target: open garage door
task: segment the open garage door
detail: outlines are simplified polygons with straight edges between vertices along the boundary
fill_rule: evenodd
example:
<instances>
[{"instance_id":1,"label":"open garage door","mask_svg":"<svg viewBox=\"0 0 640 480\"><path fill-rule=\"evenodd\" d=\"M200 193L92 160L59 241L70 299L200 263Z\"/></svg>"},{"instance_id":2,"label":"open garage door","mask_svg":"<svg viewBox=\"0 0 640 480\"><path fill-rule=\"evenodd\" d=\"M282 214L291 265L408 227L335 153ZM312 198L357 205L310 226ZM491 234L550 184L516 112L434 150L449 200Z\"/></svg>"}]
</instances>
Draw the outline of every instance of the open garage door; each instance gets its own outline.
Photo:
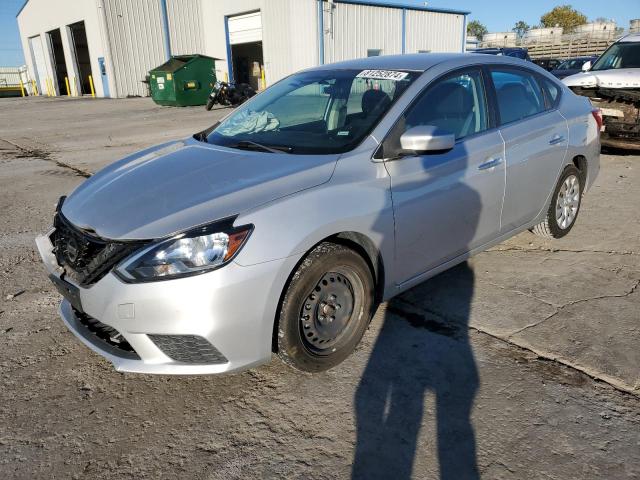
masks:
<instances>
[{"instance_id":1,"label":"open garage door","mask_svg":"<svg viewBox=\"0 0 640 480\"><path fill-rule=\"evenodd\" d=\"M76 71L80 78L78 79L74 78L74 87L78 89L78 94L89 94L91 91L89 76L93 78L84 21L81 21L68 26L71 36L72 46L76 64Z\"/></svg>"},{"instance_id":2,"label":"open garage door","mask_svg":"<svg viewBox=\"0 0 640 480\"><path fill-rule=\"evenodd\" d=\"M58 95L66 95L66 81L68 74L64 53L60 29L56 29L46 33L47 34L51 64L54 71L53 86Z\"/></svg>"},{"instance_id":3,"label":"open garage door","mask_svg":"<svg viewBox=\"0 0 640 480\"><path fill-rule=\"evenodd\" d=\"M261 11L246 14L234 16L228 18L228 30L229 36L228 40L231 54L230 71L231 76L234 82L239 83L247 83L257 90L261 88L261 71L263 67L262 26L262 20Z\"/></svg>"},{"instance_id":4,"label":"open garage door","mask_svg":"<svg viewBox=\"0 0 640 480\"><path fill-rule=\"evenodd\" d=\"M229 35L229 40L231 45L241 44L253 42L262 42L262 20L261 11L229 17L228 21Z\"/></svg>"}]
</instances>

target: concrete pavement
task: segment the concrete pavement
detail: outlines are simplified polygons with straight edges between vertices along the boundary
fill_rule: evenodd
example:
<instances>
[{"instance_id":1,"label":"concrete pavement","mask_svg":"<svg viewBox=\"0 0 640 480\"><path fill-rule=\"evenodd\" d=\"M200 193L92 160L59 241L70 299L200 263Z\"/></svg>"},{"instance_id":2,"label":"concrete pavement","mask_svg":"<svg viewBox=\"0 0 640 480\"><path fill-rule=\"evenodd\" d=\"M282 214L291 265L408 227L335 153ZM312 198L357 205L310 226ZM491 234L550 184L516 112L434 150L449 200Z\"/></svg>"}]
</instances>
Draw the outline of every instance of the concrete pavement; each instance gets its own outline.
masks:
<instances>
[{"instance_id":1,"label":"concrete pavement","mask_svg":"<svg viewBox=\"0 0 640 480\"><path fill-rule=\"evenodd\" d=\"M414 478L473 478L477 471L484 478L637 478L640 474L640 292L640 188L639 157L604 154L601 174L585 201L576 227L564 240L544 241L526 232L421 285L381 307L357 352L339 367L314 377L291 371L277 362L235 376L182 378L123 375L79 343L61 324L54 309L59 297L48 282L34 250L33 236L49 227L55 201L83 180L77 173L90 173L131 151L203 130L226 112L156 107L149 99L107 100L14 99L0 102L0 224L0 475L4 478L346 478L354 471L362 478L389 478L410 471Z\"/></svg>"}]
</instances>

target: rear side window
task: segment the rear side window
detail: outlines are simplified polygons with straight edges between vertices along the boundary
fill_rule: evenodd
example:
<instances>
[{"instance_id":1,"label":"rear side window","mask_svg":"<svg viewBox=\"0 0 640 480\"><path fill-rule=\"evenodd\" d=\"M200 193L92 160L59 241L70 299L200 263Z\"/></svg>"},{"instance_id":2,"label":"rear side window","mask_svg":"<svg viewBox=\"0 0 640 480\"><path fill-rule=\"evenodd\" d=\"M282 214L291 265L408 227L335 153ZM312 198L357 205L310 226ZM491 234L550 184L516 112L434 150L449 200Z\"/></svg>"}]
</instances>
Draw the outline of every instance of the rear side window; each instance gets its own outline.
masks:
<instances>
[{"instance_id":1,"label":"rear side window","mask_svg":"<svg viewBox=\"0 0 640 480\"><path fill-rule=\"evenodd\" d=\"M517 121L545 111L544 96L534 74L519 70L509 70L493 69L491 73L492 78L496 91L498 107L501 124L505 124Z\"/></svg>"},{"instance_id":2,"label":"rear side window","mask_svg":"<svg viewBox=\"0 0 640 480\"><path fill-rule=\"evenodd\" d=\"M560 88L552 81L546 78L541 77L541 81L548 101L548 108L554 108L558 104L560 93Z\"/></svg>"}]
</instances>

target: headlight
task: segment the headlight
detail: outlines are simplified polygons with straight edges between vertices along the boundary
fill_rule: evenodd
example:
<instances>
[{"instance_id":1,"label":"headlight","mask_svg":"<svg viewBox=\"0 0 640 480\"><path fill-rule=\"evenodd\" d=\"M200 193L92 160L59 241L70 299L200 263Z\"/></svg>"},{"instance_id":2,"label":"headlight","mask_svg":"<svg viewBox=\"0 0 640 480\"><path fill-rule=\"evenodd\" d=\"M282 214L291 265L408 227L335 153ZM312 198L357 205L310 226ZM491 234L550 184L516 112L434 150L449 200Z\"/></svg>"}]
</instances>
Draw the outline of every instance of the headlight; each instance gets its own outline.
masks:
<instances>
[{"instance_id":1,"label":"headlight","mask_svg":"<svg viewBox=\"0 0 640 480\"><path fill-rule=\"evenodd\" d=\"M149 246L127 258L117 267L116 272L123 280L130 282L168 279L202 273L217 268L229 262L240 250L252 230L252 225L242 227L222 229L213 227L202 227L176 236L172 238Z\"/></svg>"}]
</instances>

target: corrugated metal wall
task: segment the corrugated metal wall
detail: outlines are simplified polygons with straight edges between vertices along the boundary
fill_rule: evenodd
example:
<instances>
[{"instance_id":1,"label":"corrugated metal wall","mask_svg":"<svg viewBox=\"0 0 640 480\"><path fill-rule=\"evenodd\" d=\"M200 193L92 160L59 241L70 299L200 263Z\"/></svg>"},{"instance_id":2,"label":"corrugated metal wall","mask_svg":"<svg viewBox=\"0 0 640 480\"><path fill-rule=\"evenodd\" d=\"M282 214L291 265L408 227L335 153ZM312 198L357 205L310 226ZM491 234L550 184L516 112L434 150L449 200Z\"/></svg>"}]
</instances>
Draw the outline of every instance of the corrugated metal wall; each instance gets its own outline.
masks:
<instances>
[{"instance_id":1,"label":"corrugated metal wall","mask_svg":"<svg viewBox=\"0 0 640 480\"><path fill-rule=\"evenodd\" d=\"M203 20L203 15L201 5L201 0L167 0L167 7L171 50L173 55L177 55L199 53L204 53Z\"/></svg>"},{"instance_id":2,"label":"corrugated metal wall","mask_svg":"<svg viewBox=\"0 0 640 480\"><path fill-rule=\"evenodd\" d=\"M157 66L165 61L164 41L161 8L159 0L105 0L105 11L117 92L116 96L122 97L147 95L147 87L142 83L150 69Z\"/></svg>"},{"instance_id":3,"label":"corrugated metal wall","mask_svg":"<svg viewBox=\"0 0 640 480\"><path fill-rule=\"evenodd\" d=\"M317 4L315 0L264 0L262 9L263 39L263 51L267 84L271 84L284 77L296 71L318 65L317 16Z\"/></svg>"},{"instance_id":4,"label":"corrugated metal wall","mask_svg":"<svg viewBox=\"0 0 640 480\"><path fill-rule=\"evenodd\" d=\"M235 15L259 8L262 15L264 64L267 83L271 84L291 73L318 64L318 6L316 0L167 0L169 32L173 54L200 53L227 57L224 45L217 45L224 37L224 15ZM147 87L142 82L150 69L162 63L165 57L161 0L104 0L107 27L110 44L117 96L147 95ZM328 3L324 2L324 32L325 63L333 62L367 56L367 49L380 49L383 55L402 53L402 9L364 5L336 3L332 11ZM406 54L421 50L440 51L461 51L464 16L406 9ZM217 38L215 49L206 39ZM216 2L213 6L204 2Z\"/></svg>"},{"instance_id":5,"label":"corrugated metal wall","mask_svg":"<svg viewBox=\"0 0 640 480\"><path fill-rule=\"evenodd\" d=\"M424 11L406 10L406 53L416 53L420 51L445 52L462 52L464 20L464 16L451 14Z\"/></svg>"},{"instance_id":6,"label":"corrugated metal wall","mask_svg":"<svg viewBox=\"0 0 640 480\"><path fill-rule=\"evenodd\" d=\"M396 8L376 7L364 5L344 4L337 3L332 13L329 10L329 6L325 5L324 21L325 25L325 63L333 62L355 58L366 57L368 49L381 49L383 55L396 54L402 53L402 10Z\"/></svg>"}]
</instances>

